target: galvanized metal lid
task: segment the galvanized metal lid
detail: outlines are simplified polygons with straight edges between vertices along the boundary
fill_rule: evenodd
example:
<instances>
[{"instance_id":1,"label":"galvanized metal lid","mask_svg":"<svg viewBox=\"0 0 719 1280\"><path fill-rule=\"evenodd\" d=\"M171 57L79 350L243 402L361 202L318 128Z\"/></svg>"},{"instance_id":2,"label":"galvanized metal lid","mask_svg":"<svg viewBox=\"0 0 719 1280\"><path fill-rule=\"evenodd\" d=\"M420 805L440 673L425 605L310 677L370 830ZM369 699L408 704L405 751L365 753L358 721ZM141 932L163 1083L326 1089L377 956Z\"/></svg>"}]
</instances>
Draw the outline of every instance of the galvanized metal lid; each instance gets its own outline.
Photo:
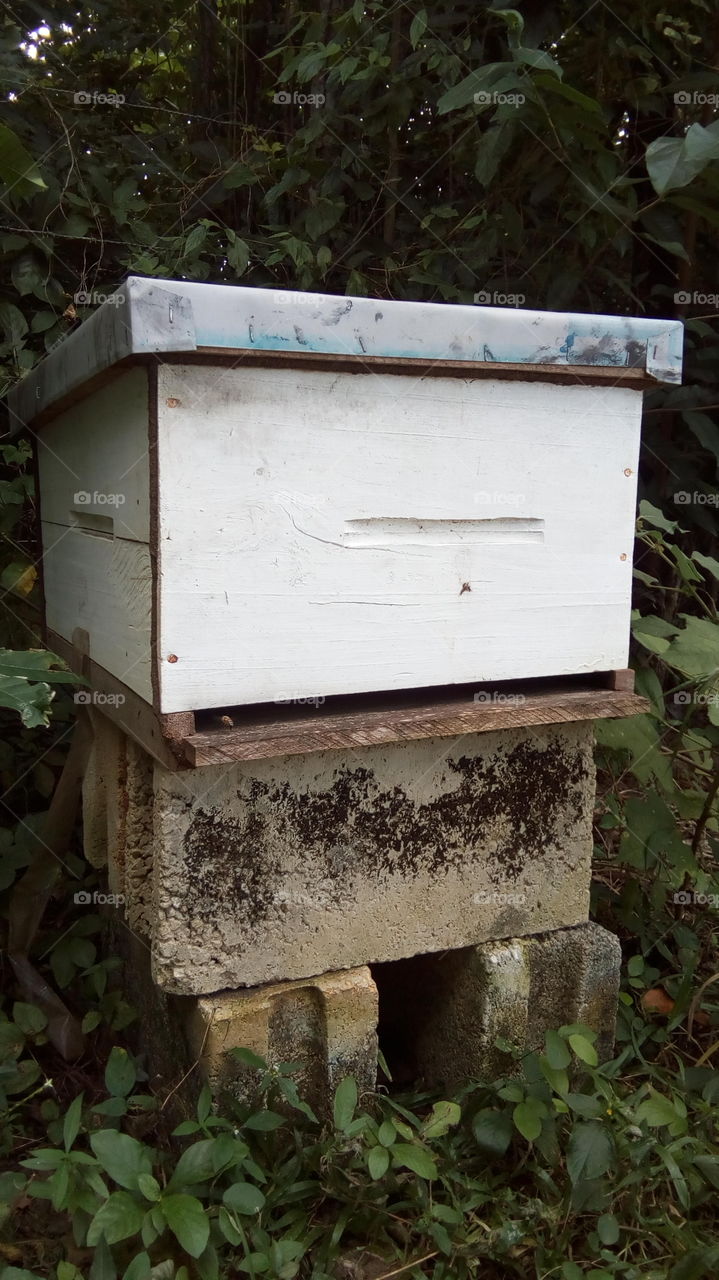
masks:
<instances>
[{"instance_id":1,"label":"galvanized metal lid","mask_svg":"<svg viewBox=\"0 0 719 1280\"><path fill-rule=\"evenodd\" d=\"M90 379L128 357L173 352L200 352L209 348L229 352L274 352L366 358L369 366L373 357L423 363L466 362L468 366L516 364L531 366L597 366L638 369L655 380L674 383L681 381L683 326L679 321L535 311L509 307L394 301L134 277L130 277L89 318L54 349L12 389L7 398L11 430L17 430Z\"/></svg>"}]
</instances>

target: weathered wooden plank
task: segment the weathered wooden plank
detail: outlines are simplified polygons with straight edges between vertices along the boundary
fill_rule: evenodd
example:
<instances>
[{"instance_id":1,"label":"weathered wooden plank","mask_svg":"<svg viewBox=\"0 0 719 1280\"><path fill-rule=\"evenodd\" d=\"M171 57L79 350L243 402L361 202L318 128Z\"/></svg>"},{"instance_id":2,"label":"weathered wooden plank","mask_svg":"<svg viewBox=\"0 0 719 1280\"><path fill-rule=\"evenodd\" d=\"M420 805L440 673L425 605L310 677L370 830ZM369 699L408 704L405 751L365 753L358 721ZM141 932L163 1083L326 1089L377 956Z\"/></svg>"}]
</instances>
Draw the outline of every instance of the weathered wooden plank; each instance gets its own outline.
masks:
<instances>
[{"instance_id":1,"label":"weathered wooden plank","mask_svg":"<svg viewBox=\"0 0 719 1280\"><path fill-rule=\"evenodd\" d=\"M152 702L150 615L152 588L152 574L149 547L142 543L42 521L45 595L45 619L47 628L70 642L77 626L88 632L91 658L148 701Z\"/></svg>"},{"instance_id":2,"label":"weathered wooden plank","mask_svg":"<svg viewBox=\"0 0 719 1280\"><path fill-rule=\"evenodd\" d=\"M528 695L504 695L505 700L482 702L468 701L466 693L461 699L400 707L371 710L304 713L285 718L247 722L232 728L219 727L189 736L184 743L186 760L194 767L352 747L365 747L400 741L447 737L538 725L635 715L647 711L647 701L633 694L599 689L567 690L562 688Z\"/></svg>"},{"instance_id":3,"label":"weathered wooden plank","mask_svg":"<svg viewBox=\"0 0 719 1280\"><path fill-rule=\"evenodd\" d=\"M158 370L158 599L159 707L163 712L365 692L575 674L627 666L635 487L642 394L628 387L592 388L517 381L433 379L247 367L219 369L164 364Z\"/></svg>"},{"instance_id":4,"label":"weathered wooden plank","mask_svg":"<svg viewBox=\"0 0 719 1280\"><path fill-rule=\"evenodd\" d=\"M119 538L148 543L149 539L148 396L147 370L134 367L53 420L37 437L38 460L43 520L59 525L74 526L101 533L110 533Z\"/></svg>"},{"instance_id":5,"label":"weathered wooden plank","mask_svg":"<svg viewBox=\"0 0 719 1280\"><path fill-rule=\"evenodd\" d=\"M157 716L150 705L127 685L120 681L84 653L82 647L70 642L53 631L47 631L45 639L49 649L63 659L70 668L88 681L90 692L78 691L82 697L86 697L95 710L108 718L168 769L175 770L185 763L180 749L172 750L173 733L178 728L192 731L194 717L182 717L183 725L178 725L174 717L170 717L171 724L164 724L164 718Z\"/></svg>"}]
</instances>

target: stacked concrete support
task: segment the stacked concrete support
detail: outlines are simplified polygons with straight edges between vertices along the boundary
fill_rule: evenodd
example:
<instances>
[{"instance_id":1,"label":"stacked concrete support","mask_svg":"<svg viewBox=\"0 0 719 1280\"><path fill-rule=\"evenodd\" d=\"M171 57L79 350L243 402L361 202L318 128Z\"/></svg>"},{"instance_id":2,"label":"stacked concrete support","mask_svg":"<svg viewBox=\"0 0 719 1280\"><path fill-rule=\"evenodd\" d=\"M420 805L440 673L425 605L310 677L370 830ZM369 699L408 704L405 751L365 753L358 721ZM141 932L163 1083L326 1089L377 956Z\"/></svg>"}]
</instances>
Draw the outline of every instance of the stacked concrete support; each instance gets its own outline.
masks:
<instances>
[{"instance_id":1,"label":"stacked concrete support","mask_svg":"<svg viewBox=\"0 0 719 1280\"><path fill-rule=\"evenodd\" d=\"M214 1087L247 1091L246 1071L229 1050L246 1046L272 1061L303 1061L306 1092L320 1102L348 1072L369 1089L376 1077L378 1019L393 1040L404 1042L416 1073L429 1082L450 1084L500 1069L493 1041L500 1035L530 1047L541 1041L545 1027L580 1020L596 1028L607 1051L612 1039L619 961L617 940L587 921L594 783L590 721L331 751L173 771L160 764L100 714L94 712L95 744L84 792L85 853L95 867L106 865L110 890L121 897L124 924L149 952L153 982L178 1010L189 1062L198 1060Z\"/></svg>"}]
</instances>

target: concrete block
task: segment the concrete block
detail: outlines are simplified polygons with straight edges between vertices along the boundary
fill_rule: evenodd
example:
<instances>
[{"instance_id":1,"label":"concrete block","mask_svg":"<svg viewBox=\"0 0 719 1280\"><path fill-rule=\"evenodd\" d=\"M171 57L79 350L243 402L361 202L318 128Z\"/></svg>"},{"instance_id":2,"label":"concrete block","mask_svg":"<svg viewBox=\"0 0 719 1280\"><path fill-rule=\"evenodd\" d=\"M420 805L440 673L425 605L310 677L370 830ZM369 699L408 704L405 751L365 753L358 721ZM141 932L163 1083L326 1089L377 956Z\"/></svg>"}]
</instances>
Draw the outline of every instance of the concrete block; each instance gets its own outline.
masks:
<instances>
[{"instance_id":1,"label":"concrete block","mask_svg":"<svg viewBox=\"0 0 719 1280\"><path fill-rule=\"evenodd\" d=\"M150 937L154 914L152 900L153 885L152 874L154 829L154 768L152 758L104 716L93 708L91 715L94 738L89 762L83 782L83 839L85 856L94 868L106 870L109 892L117 897L124 906L124 920L131 930L146 938Z\"/></svg>"},{"instance_id":2,"label":"concrete block","mask_svg":"<svg viewBox=\"0 0 719 1280\"><path fill-rule=\"evenodd\" d=\"M216 1095L226 1091L249 1101L256 1086L256 1073L228 1055L231 1048L248 1047L272 1065L282 1062L302 1062L303 1068L296 1078L301 1096L321 1111L327 1108L340 1081L349 1074L355 1077L360 1091L373 1090L376 1084L378 997L369 969L363 967L339 973L324 974L309 981L274 984L242 992L229 992L193 1000L185 1025L190 1049Z\"/></svg>"},{"instance_id":3,"label":"concrete block","mask_svg":"<svg viewBox=\"0 0 719 1280\"><path fill-rule=\"evenodd\" d=\"M303 978L322 973L578 924L587 920L594 783L591 724L577 723L468 735L453 741L429 740L248 762L173 773L154 765L154 849L151 936L155 979L169 992L196 994Z\"/></svg>"},{"instance_id":4,"label":"concrete block","mask_svg":"<svg viewBox=\"0 0 719 1280\"><path fill-rule=\"evenodd\" d=\"M512 1069L512 1058L494 1046L499 1036L527 1050L541 1049L546 1030L575 1022L585 1024L598 1033L597 1049L602 1059L612 1055L621 959L618 939L593 922L536 936L493 942L437 956L421 956L399 964L378 966L373 970L380 990L380 1035L391 1070L396 1059L404 1078L420 1077L433 1086L452 1087L477 1078L490 1079ZM413 1001L412 991L422 996Z\"/></svg>"}]
</instances>

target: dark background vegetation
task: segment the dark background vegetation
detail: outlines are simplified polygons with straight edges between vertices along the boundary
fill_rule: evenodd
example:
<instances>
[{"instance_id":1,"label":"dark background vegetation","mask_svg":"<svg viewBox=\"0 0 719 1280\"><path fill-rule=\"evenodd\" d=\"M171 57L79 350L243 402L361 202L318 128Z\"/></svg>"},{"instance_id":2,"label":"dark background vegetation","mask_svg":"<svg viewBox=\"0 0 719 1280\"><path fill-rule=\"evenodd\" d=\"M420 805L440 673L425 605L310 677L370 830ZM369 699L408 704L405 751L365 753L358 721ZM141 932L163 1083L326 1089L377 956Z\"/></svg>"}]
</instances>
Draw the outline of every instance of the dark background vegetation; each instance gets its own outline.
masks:
<instances>
[{"instance_id":1,"label":"dark background vegetation","mask_svg":"<svg viewBox=\"0 0 719 1280\"><path fill-rule=\"evenodd\" d=\"M28 957L85 1037L79 1056L62 1057L45 1001L33 1002L6 961L0 1041L0 1086L4 1092L1 1255L13 1280L30 1275L134 1280L213 1279L217 1271L281 1277L472 1276L693 1280L719 1271L716 1212L719 1015L717 988L719 652L716 476L719 457L719 14L711 0L684 0L665 11L644 0L623 3L421 4L367 0L306 9L293 2L137 3L118 5L5 4L1 39L0 208L0 361L7 386L77 325L128 273L395 298L468 303L481 291L523 295L526 307L682 318L686 322L685 383L646 395L633 655L648 714L599 726L595 911L622 938L627 960L616 1060L598 1069L585 1039L554 1037L525 1060L520 1082L477 1085L438 1119L423 1096L367 1102L358 1120L346 1092L327 1131L298 1109L273 1133L247 1114L213 1122L205 1098L184 1168L157 1117L158 1100L142 1090L144 1064L97 917L72 912L73 891L93 881L75 843L44 882L47 910ZM12 929L28 867L41 868L43 820L74 724L72 702L40 645L30 444L2 445L0 492L2 790L0 839L3 930ZM266 1080L267 1095L293 1102L291 1078ZM587 1068L580 1084L569 1087L569 1059Z\"/></svg>"}]
</instances>

